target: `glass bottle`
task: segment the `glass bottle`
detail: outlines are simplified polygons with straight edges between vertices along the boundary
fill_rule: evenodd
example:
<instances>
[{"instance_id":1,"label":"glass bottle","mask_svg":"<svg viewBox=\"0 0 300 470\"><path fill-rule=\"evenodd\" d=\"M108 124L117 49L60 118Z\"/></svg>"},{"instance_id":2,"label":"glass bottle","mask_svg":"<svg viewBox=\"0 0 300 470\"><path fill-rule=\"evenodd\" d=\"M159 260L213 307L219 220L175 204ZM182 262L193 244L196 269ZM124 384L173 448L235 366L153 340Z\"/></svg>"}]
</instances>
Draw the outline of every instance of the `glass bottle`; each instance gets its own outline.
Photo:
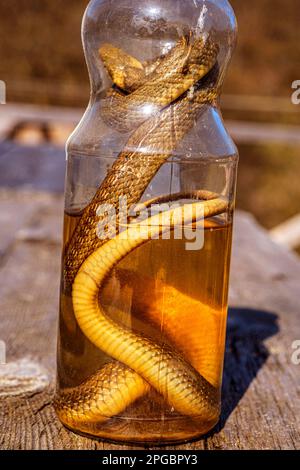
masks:
<instances>
[{"instance_id":1,"label":"glass bottle","mask_svg":"<svg viewBox=\"0 0 300 470\"><path fill-rule=\"evenodd\" d=\"M73 431L112 441L143 443L173 443L197 438L212 429L219 419L228 297L228 287L238 156L236 147L225 129L219 107L219 97L224 77L236 40L236 23L234 13L227 0L91 0L84 17L82 33L85 53L91 80L91 96L87 111L67 143L67 166L58 353L58 375L55 407L60 420Z\"/></svg>"}]
</instances>

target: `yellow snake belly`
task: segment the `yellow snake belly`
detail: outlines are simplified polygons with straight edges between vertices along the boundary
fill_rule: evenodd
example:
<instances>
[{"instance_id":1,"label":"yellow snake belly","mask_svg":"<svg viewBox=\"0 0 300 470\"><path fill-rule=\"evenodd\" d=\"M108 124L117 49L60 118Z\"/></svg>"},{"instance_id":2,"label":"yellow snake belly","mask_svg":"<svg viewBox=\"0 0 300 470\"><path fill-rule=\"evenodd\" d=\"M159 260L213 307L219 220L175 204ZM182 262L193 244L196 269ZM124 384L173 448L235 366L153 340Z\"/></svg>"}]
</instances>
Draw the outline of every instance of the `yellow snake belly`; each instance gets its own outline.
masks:
<instances>
[{"instance_id":1,"label":"yellow snake belly","mask_svg":"<svg viewBox=\"0 0 300 470\"><path fill-rule=\"evenodd\" d=\"M164 233L160 215L149 218L146 223L129 225L128 229L111 238L109 224L96 215L100 204L110 203L117 208L120 197L126 196L128 207L139 202L145 190L156 173L194 124L205 104L214 102L218 94L214 79L206 78L199 82L215 65L218 48L209 41L183 38L166 57L156 61L156 67L147 77L142 65L126 54L118 53L118 57L129 62L129 68L123 72L127 77L133 68L139 71L130 82L131 94L126 95L111 93L117 103L110 107L110 114L118 118L108 121L119 130L118 117L130 121L130 114L135 128L126 145L88 206L84 211L66 250L64 263L63 284L65 290L71 289L75 317L82 331L89 340L114 360L106 365L78 387L62 391L56 399L55 406L58 414L64 423L70 426L79 422L103 422L125 410L127 406L146 393L153 387L171 406L184 415L201 418L209 422L218 412L218 390L196 371L184 357L172 348L161 345L151 339L135 333L121 326L106 315L99 299L105 278L117 263L133 250L148 240ZM196 202L172 209L166 213L171 222L171 228L184 224L195 223L228 210L228 202L216 195L204 191L197 195L205 201ZM125 88L128 79L122 78L121 68L114 74L115 66L107 65L107 69L118 86ZM150 118L135 114L141 103L149 103L154 106ZM107 45L99 50L105 64L113 54L114 48ZM102 223L108 225L107 239L98 239L96 227ZM127 125L121 131L132 127ZM190 94L191 86L195 87Z\"/></svg>"}]
</instances>

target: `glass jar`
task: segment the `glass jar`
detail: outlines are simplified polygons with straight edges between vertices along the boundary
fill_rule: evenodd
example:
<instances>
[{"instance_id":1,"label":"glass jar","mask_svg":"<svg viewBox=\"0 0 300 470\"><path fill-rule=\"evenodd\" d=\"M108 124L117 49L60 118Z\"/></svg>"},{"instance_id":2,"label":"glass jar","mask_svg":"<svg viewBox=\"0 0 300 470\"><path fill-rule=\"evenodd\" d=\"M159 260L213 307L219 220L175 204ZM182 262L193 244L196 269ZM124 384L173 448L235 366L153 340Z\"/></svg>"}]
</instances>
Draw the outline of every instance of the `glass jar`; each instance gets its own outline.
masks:
<instances>
[{"instance_id":1,"label":"glass jar","mask_svg":"<svg viewBox=\"0 0 300 470\"><path fill-rule=\"evenodd\" d=\"M238 157L237 150L226 130L219 109L219 96L225 73L236 39L236 24L234 14L227 0L91 0L83 21L83 43L91 80L91 98L86 113L67 143L67 167L58 354L58 378L55 405L58 416L64 425L76 432L113 441L158 444L184 441L204 435L217 423L220 414L222 374L228 302L228 285Z\"/></svg>"}]
</instances>

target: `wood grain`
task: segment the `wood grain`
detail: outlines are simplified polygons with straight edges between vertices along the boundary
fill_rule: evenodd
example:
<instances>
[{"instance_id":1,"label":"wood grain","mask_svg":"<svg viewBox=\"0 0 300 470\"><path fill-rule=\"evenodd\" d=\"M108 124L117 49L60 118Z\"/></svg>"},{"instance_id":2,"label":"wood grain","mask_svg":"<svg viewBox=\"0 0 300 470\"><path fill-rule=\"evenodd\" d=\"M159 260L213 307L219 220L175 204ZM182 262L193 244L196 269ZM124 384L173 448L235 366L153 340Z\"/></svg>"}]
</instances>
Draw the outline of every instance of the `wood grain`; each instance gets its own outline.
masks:
<instances>
[{"instance_id":1,"label":"wood grain","mask_svg":"<svg viewBox=\"0 0 300 470\"><path fill-rule=\"evenodd\" d=\"M196 442L177 447L181 449L300 449L299 423L300 409L299 391L300 387L300 366L292 364L292 342L300 339L300 310L299 305L300 263L298 258L284 249L274 244L249 215L238 212L236 219L231 285L231 292L223 392L223 409L220 423L210 435ZM52 399L55 383L55 357L58 310L58 294L61 246L62 196L32 191L13 191L0 189L0 320L1 324L0 337L7 345L7 364L0 367L0 449L117 449L121 447L78 436L66 430L57 419L52 406Z\"/></svg>"}]
</instances>

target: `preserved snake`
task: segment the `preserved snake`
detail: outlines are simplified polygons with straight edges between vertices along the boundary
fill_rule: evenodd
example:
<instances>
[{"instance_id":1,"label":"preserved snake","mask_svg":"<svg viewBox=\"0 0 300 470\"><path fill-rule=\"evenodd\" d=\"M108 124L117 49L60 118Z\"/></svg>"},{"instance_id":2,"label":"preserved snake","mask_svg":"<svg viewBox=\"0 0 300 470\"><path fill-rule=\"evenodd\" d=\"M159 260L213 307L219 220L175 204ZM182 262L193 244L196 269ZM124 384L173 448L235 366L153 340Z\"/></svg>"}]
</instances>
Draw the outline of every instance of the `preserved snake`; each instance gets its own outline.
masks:
<instances>
[{"instance_id":1,"label":"preserved snake","mask_svg":"<svg viewBox=\"0 0 300 470\"><path fill-rule=\"evenodd\" d=\"M191 203L185 204L137 223L133 220L125 230L113 236L111 224L98 211L99 206L109 204L117 209L120 197L126 197L127 208L138 203L155 174L194 125L205 105L213 103L219 92L216 83L218 46L207 38L195 38L191 35L181 39L164 57L156 59L152 64L143 64L116 47L106 44L101 47L99 52L116 88L110 90L104 104L103 120L120 132L132 132L125 146L90 203L83 212L65 253L64 285L66 290L71 288L75 318L82 331L90 341L114 360L94 374L78 387L64 390L56 400L56 410L63 422L71 427L74 422L103 422L125 410L129 405L153 388L173 407L181 414L209 421L216 415L218 404L217 389L196 370L185 357L170 346L162 345L143 335L132 332L107 316L101 304L101 294L104 281L113 268L128 254L149 240L163 235L165 230L188 224L196 225L205 219L228 211L228 202L218 195L203 191L196 192ZM99 238L97 230L105 226L106 239ZM167 229L162 223L162 216L171 222ZM178 194L172 199L184 199L188 195ZM168 196L160 199L167 202ZM145 208L154 202L148 201Z\"/></svg>"}]
</instances>

